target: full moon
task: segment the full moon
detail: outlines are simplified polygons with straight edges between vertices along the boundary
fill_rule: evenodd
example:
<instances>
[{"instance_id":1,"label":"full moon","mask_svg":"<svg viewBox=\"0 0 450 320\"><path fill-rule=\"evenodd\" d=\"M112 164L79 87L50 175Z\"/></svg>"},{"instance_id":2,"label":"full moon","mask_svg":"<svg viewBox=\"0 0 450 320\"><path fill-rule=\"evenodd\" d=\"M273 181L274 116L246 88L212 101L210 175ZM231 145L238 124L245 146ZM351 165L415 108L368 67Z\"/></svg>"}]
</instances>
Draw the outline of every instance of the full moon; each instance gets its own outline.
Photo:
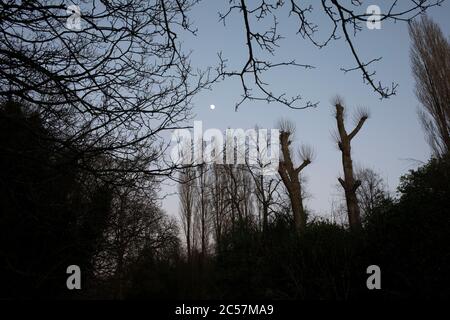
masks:
<instances>
[{"instance_id":1,"label":"full moon","mask_svg":"<svg viewBox=\"0 0 450 320\"><path fill-rule=\"evenodd\" d=\"M214 110L215 109L215 105L213 104L211 104L210 107L211 110Z\"/></svg>"}]
</instances>

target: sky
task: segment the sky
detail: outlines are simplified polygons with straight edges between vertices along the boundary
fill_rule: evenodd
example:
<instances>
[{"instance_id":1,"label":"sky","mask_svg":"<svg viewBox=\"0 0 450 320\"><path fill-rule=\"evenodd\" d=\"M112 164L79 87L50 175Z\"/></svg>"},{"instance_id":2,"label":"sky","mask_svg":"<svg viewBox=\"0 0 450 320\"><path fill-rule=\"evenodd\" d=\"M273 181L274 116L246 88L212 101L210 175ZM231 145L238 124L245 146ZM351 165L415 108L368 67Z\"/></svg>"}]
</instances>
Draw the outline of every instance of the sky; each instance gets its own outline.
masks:
<instances>
[{"instance_id":1,"label":"sky","mask_svg":"<svg viewBox=\"0 0 450 320\"><path fill-rule=\"evenodd\" d=\"M239 79L229 79L214 85L211 90L202 92L193 99L193 120L203 122L203 129L252 128L256 125L268 129L275 128L278 119L287 118L294 122L296 127L293 145L308 144L314 148L315 161L304 170L307 191L310 195L305 204L316 215L330 217L331 204L337 193L337 179L342 171L341 156L332 137L335 122L331 100L337 95L343 96L347 114L347 131L354 127L351 115L355 108L362 106L370 109L370 117L352 143L352 157L355 165L373 169L381 175L390 191L394 192L399 182L399 177L428 159L430 152L417 116L419 103L414 94L414 82L410 67L409 54L410 42L406 23L383 22L380 30L363 28L353 40L361 57L366 61L382 56L382 60L372 67L376 72L376 79L389 86L393 82L398 84L397 94L389 99L380 100L370 87L362 83L362 75L357 71L345 73L339 69L353 67L355 63L348 46L343 40L334 41L320 51L296 33L297 27L295 19L285 10L279 13L280 32L284 37L272 58L276 62L295 59L299 63L315 65L316 69L286 68L267 74L263 77L275 93L287 92L293 95L301 94L306 101L319 102L318 107L313 109L295 110L276 103L246 102L236 112L234 107L242 92ZM237 12L231 15L224 26L219 20L218 12L225 12L228 1L202 1L192 11L190 15L192 22L198 29L197 35L179 35L185 47L193 50L191 56L193 66L201 68L217 64L217 53L222 52L230 67L241 68L247 59L242 18ZM431 8L427 13L441 28L446 36L450 37L450 2L446 0L441 7ZM318 39L323 39L330 26L319 5L311 1L316 11L310 16L319 26ZM178 216L178 195L169 195L163 201L163 207L171 215ZM379 5L383 11L391 1L366 1L363 3ZM169 193L176 191L174 187L164 186L162 192ZM209 108L211 104L215 105L214 109Z\"/></svg>"}]
</instances>

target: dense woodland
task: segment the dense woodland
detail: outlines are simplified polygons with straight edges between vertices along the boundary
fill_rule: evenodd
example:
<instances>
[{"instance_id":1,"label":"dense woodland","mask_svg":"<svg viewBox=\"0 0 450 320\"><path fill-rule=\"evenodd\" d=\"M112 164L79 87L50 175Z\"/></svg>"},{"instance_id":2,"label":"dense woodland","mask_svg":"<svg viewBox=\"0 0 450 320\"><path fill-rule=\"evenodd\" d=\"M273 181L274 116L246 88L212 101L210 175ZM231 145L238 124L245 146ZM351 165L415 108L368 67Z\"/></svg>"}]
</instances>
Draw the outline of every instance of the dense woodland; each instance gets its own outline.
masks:
<instances>
[{"instance_id":1,"label":"dense woodland","mask_svg":"<svg viewBox=\"0 0 450 320\"><path fill-rule=\"evenodd\" d=\"M295 126L290 121L279 119L280 156L278 174L264 176L256 166L248 164L214 164L178 165L169 162L165 154L169 147L161 134L186 126L191 116L193 96L225 77L242 78L243 99L235 107L248 100L261 100L295 108L296 99L286 101L283 94L276 96L258 78L259 73L273 66L257 59L252 52L252 41L271 51L278 37L252 31L249 16L273 14L282 3L247 9L245 1L230 1L230 11L223 13L221 20L240 8L248 35L249 59L242 72L228 70L222 57L217 68L194 72L176 40L176 28L191 30L187 14L197 1L127 2L126 6L105 5L100 14L95 7L84 19L91 23L82 37L46 23L60 25L63 18L54 13L62 4L5 1L0 6L0 98L0 295L1 299L21 298L76 299L230 299L234 298L291 299L369 299L450 298L450 45L437 24L425 16L409 15L416 10L423 12L436 3L426 1L406 12L395 13L395 6L385 15L385 19L410 21L411 65L416 84L415 92L421 105L420 117L432 151L429 161L403 175L395 192L390 192L379 174L370 168L354 167L351 141L364 134L364 123L371 121L369 109L357 109L354 125L346 117L347 102L351 96L332 100L335 122L334 140L341 156L335 160L343 165L336 183L341 196L331 215L314 215L305 204L308 194L304 173L315 159L314 147L294 144ZM349 38L347 28L359 28L351 21L366 19L334 0L324 10L335 13L333 22ZM177 216L169 215L161 206L161 185L167 178L176 181L180 211ZM396 89L376 85L368 63L361 61L355 52L357 64L373 94L387 99ZM313 25L304 15L308 12L293 1L292 11L300 21L300 32L312 41ZM82 273L82 290L68 290L66 267L78 264ZM382 290L367 290L368 265L379 265L382 271ZM263 97L254 96L243 74L255 74L253 82ZM116 24L101 24L109 16ZM308 102L299 109L313 107Z\"/></svg>"}]
</instances>

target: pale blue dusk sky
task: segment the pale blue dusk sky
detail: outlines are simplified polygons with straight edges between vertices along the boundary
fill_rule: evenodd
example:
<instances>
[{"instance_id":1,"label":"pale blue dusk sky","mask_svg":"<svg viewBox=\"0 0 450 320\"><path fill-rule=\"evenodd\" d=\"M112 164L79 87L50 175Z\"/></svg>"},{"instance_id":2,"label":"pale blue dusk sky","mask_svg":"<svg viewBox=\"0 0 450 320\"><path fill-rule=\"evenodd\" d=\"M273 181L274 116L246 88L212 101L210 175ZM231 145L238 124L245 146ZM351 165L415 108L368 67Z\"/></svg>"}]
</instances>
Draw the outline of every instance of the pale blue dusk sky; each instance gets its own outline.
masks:
<instances>
[{"instance_id":1,"label":"pale blue dusk sky","mask_svg":"<svg viewBox=\"0 0 450 320\"><path fill-rule=\"evenodd\" d=\"M304 172L307 179L307 190L311 196L306 205L318 215L329 217L332 199L336 192L337 177L342 172L340 154L330 134L335 126L330 100L337 94L343 97L348 110L347 127L353 126L351 114L355 107L364 106L369 108L371 116L352 144L354 164L371 168L380 173L392 191L397 187L400 176L418 165L413 159L425 161L430 157L430 151L417 117L418 102L414 94L414 82L411 74L409 58L410 42L406 23L384 22L380 30L363 29L354 40L361 57L367 61L382 56L382 60L375 65L377 79L386 84L398 83L397 95L381 101L371 88L362 83L361 74L356 71L345 74L339 68L355 66L348 46L342 39L331 43L320 51L296 34L296 20L285 10L279 13L280 32L284 37L272 60L277 61L296 59L297 62L314 65L316 69L285 68L265 75L264 79L274 92L287 92L293 95L301 94L307 100L320 102L316 109L294 110L276 103L249 102L242 104L237 112L233 109L242 92L239 79L231 79L218 83L209 91L204 91L194 98L194 120L203 120L203 129L216 128L223 130L227 128L253 128L256 124L264 128L274 128L279 118L288 118L296 124L295 144L306 143L314 147L316 159ZM193 50L191 57L194 66L202 67L217 64L217 52L221 51L231 67L241 68L247 59L242 19L237 12L230 16L225 27L218 20L218 12L226 10L228 1L202 1L191 12L191 19L198 28L197 36L181 35L185 47ZM440 26L446 36L450 36L450 3L446 0L441 7L431 8L428 13ZM322 14L318 1L310 1L316 10L310 15L323 31L318 33L319 40L324 38L329 22ZM178 197L172 194L163 201L164 208L171 215L178 216ZM390 1L368 1L366 5L376 4L385 9ZM164 192L174 191L173 188L163 187ZM209 109L211 104L217 107L213 110Z\"/></svg>"}]
</instances>

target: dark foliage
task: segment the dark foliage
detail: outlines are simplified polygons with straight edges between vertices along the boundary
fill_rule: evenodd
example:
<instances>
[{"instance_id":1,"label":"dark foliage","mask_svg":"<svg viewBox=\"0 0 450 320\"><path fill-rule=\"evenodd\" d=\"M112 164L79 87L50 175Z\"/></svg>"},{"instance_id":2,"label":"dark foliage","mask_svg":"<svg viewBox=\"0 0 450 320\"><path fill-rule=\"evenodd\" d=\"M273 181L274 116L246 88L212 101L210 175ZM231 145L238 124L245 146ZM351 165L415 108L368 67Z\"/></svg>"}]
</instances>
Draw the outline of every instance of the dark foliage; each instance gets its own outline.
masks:
<instances>
[{"instance_id":1,"label":"dark foliage","mask_svg":"<svg viewBox=\"0 0 450 320\"><path fill-rule=\"evenodd\" d=\"M220 276L219 297L249 297L284 299L300 298L313 299L360 299L377 297L385 299L408 298L448 298L450 285L450 162L448 158L443 160L432 160L426 165L402 177L399 189L399 200L384 199L367 219L364 230L359 233L351 232L339 226L324 222L314 222L309 224L305 233L299 237L293 231L290 224L280 220L272 224L266 234L261 234L249 225L228 235L226 247L217 255L217 272ZM366 289L366 268L371 264L379 265L382 271L382 290L377 293Z\"/></svg>"},{"instance_id":2,"label":"dark foliage","mask_svg":"<svg viewBox=\"0 0 450 320\"><path fill-rule=\"evenodd\" d=\"M34 114L27 114L19 104L10 102L2 106L0 114L0 165L2 169L0 173L0 274L1 282L0 297L5 298L19 297L23 298L36 296L45 297L58 297L68 294L65 283L67 265L76 264L87 271L85 275L88 279L92 271L91 258L94 252L110 209L110 194L107 186L100 184L87 186L80 178L80 174L72 155L74 150L62 149L54 141L54 137L51 132L43 127L41 118Z\"/></svg>"},{"instance_id":3,"label":"dark foliage","mask_svg":"<svg viewBox=\"0 0 450 320\"><path fill-rule=\"evenodd\" d=\"M386 278L385 290L391 297L442 298L450 296L450 210L450 161L445 158L441 160L433 159L426 165L402 177L399 188L400 196L399 200L394 202L387 201L370 217L367 228L368 245L372 253L372 259L377 262L384 271Z\"/></svg>"},{"instance_id":4,"label":"dark foliage","mask_svg":"<svg viewBox=\"0 0 450 320\"><path fill-rule=\"evenodd\" d=\"M320 221L309 223L304 234L299 235L293 230L292 222L285 219L276 219L263 234L252 222L242 222L224 236L213 260L214 267L209 276L213 284L207 297L231 299L236 298L299 299L359 299L448 298L450 294L450 250L449 245L450 215L450 162L446 160L432 160L428 164L404 176L398 189L399 195L397 200L385 199L378 202L361 232L352 232L340 226ZM369 291L366 286L366 269L371 264L379 265L382 272L382 291Z\"/></svg>"}]
</instances>

